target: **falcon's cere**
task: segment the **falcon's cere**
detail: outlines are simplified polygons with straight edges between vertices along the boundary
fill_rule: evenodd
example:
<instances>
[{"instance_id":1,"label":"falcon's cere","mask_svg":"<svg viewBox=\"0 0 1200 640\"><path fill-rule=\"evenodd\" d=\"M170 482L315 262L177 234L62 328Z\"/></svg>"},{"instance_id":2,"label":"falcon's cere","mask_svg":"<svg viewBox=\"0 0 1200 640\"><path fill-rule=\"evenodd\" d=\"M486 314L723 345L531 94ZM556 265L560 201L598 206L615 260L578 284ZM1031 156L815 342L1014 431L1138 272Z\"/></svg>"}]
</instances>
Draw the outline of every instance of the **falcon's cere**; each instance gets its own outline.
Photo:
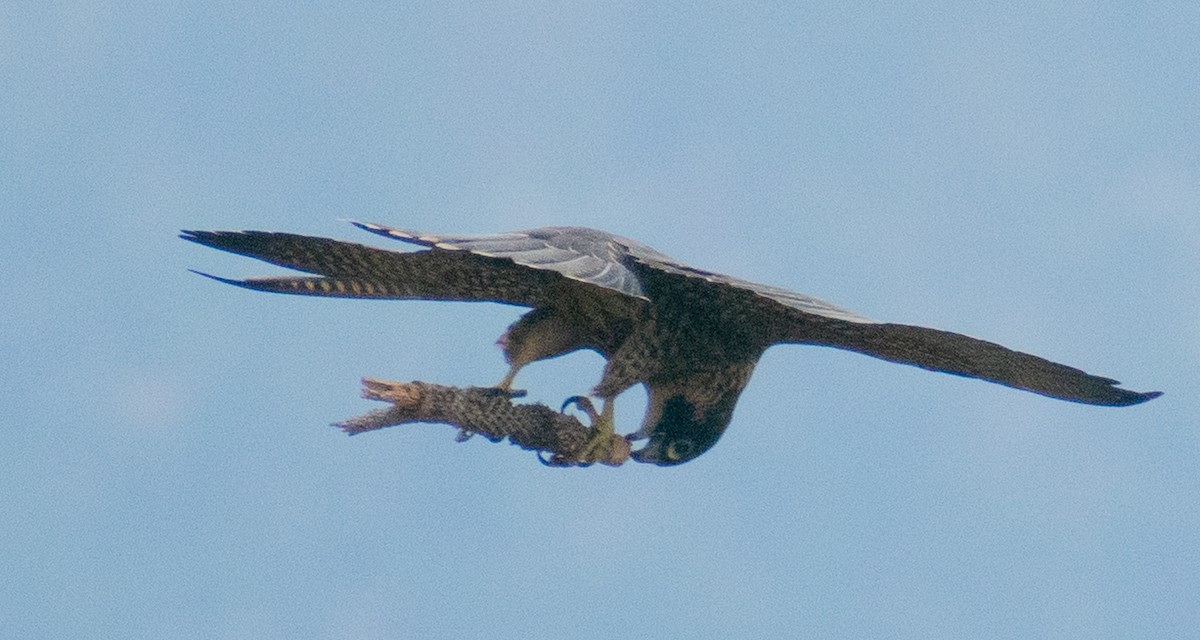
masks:
<instances>
[{"instance_id":1,"label":"falcon's cere","mask_svg":"<svg viewBox=\"0 0 1200 640\"><path fill-rule=\"evenodd\" d=\"M691 267L633 240L585 227L552 227L492 235L450 235L426 234L376 224L353 222L360 229L426 248L405 253L331 239L263 231L182 231L183 239L315 275L233 280L202 274L219 281L255 290L316 296L496 302L530 308L499 340L511 368L496 387L509 391L518 371L528 363L590 348L607 360L600 382L591 392L603 402L598 413L585 397L572 398L592 416L592 434L578 465L604 459L619 438L648 441L632 455L638 461L670 466L686 462L709 450L726 430L738 399L763 351L774 344L789 343L837 347L895 362L989 381L1055 398L1094 405L1125 406L1159 397L1160 392L1140 393L1118 387L1119 382L968 336L924 327L879 322L802 294ZM625 437L613 432L614 398L637 383L646 386L650 402L640 430Z\"/></svg>"}]
</instances>

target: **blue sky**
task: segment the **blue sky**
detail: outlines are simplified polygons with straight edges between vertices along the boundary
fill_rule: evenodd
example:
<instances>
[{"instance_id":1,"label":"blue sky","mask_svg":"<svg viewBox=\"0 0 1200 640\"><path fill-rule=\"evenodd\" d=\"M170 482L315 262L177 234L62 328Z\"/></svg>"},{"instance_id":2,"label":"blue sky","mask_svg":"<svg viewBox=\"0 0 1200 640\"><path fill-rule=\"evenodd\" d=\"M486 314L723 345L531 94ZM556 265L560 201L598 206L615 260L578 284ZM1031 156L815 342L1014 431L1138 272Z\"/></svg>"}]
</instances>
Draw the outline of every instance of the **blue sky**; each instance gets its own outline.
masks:
<instances>
[{"instance_id":1,"label":"blue sky","mask_svg":"<svg viewBox=\"0 0 1200 640\"><path fill-rule=\"evenodd\" d=\"M1195 3L1008 3L994 9L951 3L688 4L427 3L17 2L0 6L0 266L8 282L0 323L5 442L0 453L0 634L6 637L301 638L749 637L1044 638L1180 637L1200 627L1200 380L1200 10ZM1134 409L1092 408L826 349L778 346L764 357L722 442L681 468L547 469L516 448L475 439L459 445L445 426L411 426L348 439L325 425L375 407L358 397L360 376L489 385L506 370L494 341L519 312L502 306L307 299L242 291L187 274L188 267L230 276L269 274L272 268L178 241L178 228L286 230L386 245L338 220L346 217L459 234L578 223L628 235L695 265L803 291L879 319L935 326L991 339L1167 395ZM552 406L598 381L601 359L581 353L529 367L517 383ZM636 428L645 397L633 390L618 403L621 427Z\"/></svg>"}]
</instances>

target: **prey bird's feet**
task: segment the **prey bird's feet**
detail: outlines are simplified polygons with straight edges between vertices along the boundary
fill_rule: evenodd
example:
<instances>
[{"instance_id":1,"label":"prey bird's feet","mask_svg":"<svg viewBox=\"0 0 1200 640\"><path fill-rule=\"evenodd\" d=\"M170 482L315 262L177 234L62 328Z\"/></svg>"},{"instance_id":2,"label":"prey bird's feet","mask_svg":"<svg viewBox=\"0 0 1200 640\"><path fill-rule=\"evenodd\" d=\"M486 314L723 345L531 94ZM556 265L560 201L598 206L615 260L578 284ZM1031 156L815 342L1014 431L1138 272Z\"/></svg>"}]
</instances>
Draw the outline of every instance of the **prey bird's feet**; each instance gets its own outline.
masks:
<instances>
[{"instance_id":1,"label":"prey bird's feet","mask_svg":"<svg viewBox=\"0 0 1200 640\"><path fill-rule=\"evenodd\" d=\"M612 402L606 399L602 411L597 412L591 400L584 396L573 396L565 400L560 410L564 412L573 404L590 417L591 426L587 439L581 448L573 455L556 454L548 460L541 460L549 466L589 466L597 462L612 466L620 465L629 458L631 449L630 440L615 433L614 428Z\"/></svg>"}]
</instances>

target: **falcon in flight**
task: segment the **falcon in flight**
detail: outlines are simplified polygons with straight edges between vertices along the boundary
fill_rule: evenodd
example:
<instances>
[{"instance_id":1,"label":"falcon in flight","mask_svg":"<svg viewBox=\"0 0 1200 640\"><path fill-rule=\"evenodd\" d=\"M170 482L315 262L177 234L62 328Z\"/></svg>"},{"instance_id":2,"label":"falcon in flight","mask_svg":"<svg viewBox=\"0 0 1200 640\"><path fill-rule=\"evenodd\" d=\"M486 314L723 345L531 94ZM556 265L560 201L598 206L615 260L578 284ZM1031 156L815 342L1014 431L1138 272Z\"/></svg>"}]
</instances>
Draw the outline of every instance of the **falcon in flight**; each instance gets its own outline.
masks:
<instances>
[{"instance_id":1,"label":"falcon in flight","mask_svg":"<svg viewBox=\"0 0 1200 640\"><path fill-rule=\"evenodd\" d=\"M510 369L497 386L508 392L518 371L528 363L592 348L607 360L599 383L591 392L603 402L598 413L586 398L573 398L592 418L591 435L578 464L604 460L619 439L648 440L633 456L638 461L672 466L689 461L710 449L727 429L737 401L764 349L782 343L829 346L934 371L976 378L1059 399L1095 405L1120 406L1139 404L1162 394L1121 389L1118 382L969 336L925 327L879 322L802 294L688 266L641 243L605 232L581 227L553 227L490 235L427 234L375 224L352 222L363 230L425 248L417 251L394 251L320 237L261 231L182 231L183 239L314 275L233 280L200 273L215 280L258 291L334 297L496 302L530 308L499 340ZM640 430L625 437L614 433L613 401L625 390L640 382L648 391L649 404Z\"/></svg>"}]
</instances>

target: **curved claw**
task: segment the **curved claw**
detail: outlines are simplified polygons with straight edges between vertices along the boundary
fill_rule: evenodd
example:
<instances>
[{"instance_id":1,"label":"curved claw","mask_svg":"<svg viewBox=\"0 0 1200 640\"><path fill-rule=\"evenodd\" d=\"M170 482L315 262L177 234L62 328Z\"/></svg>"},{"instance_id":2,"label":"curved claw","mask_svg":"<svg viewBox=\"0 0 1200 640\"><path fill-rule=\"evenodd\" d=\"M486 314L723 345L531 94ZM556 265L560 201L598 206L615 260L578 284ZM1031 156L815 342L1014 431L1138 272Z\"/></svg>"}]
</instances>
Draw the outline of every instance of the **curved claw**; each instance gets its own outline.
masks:
<instances>
[{"instance_id":1,"label":"curved claw","mask_svg":"<svg viewBox=\"0 0 1200 640\"><path fill-rule=\"evenodd\" d=\"M568 407L574 405L581 411L587 414L591 422L586 441L579 450L568 456L553 454L547 459L538 453L539 461L548 466L560 467L569 466L588 467L597 462L616 467L629 458L631 447L631 438L615 434L613 428L613 411L611 398L605 398L604 408L602 412L597 412L591 399L581 395L566 398L559 411L565 413Z\"/></svg>"},{"instance_id":2,"label":"curved claw","mask_svg":"<svg viewBox=\"0 0 1200 640\"><path fill-rule=\"evenodd\" d=\"M585 468L591 466L592 462L582 462L569 459L558 454L554 454L547 458L543 456L544 451L538 450L536 453L537 458L541 464L548 467L557 468L572 467L576 466Z\"/></svg>"},{"instance_id":3,"label":"curved claw","mask_svg":"<svg viewBox=\"0 0 1200 640\"><path fill-rule=\"evenodd\" d=\"M595 423L599 415L589 397L580 395L576 395L566 398L560 408L560 413L565 413L568 407L575 405L588 416L591 421Z\"/></svg>"}]
</instances>

